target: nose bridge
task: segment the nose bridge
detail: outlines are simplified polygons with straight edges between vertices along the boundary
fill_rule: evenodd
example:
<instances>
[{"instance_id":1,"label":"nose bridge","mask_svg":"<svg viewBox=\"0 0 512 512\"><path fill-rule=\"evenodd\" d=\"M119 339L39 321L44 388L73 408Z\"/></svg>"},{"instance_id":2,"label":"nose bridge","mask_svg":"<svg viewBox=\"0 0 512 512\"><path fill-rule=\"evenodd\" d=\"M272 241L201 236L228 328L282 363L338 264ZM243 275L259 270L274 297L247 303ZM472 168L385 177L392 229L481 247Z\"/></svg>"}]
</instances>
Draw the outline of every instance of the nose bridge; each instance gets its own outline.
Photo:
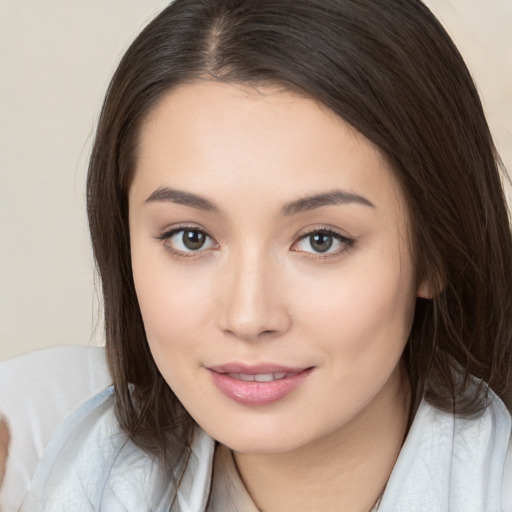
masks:
<instances>
[{"instance_id":1,"label":"nose bridge","mask_svg":"<svg viewBox=\"0 0 512 512\"><path fill-rule=\"evenodd\" d=\"M221 313L221 326L224 331L244 340L253 340L261 337L275 336L287 329L289 322L284 300L279 288L279 266L274 258L266 251L259 247L253 246L238 250L227 263L228 278L226 284L224 307Z\"/></svg>"}]
</instances>

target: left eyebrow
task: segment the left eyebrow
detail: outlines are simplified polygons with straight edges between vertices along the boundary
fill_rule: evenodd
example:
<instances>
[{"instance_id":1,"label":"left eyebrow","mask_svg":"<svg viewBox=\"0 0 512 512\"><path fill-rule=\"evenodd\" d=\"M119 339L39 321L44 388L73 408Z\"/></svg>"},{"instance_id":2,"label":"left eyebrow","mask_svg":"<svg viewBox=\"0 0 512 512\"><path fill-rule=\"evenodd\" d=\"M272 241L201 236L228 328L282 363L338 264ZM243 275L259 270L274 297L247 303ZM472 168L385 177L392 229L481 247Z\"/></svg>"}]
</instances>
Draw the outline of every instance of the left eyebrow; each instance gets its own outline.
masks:
<instances>
[{"instance_id":1,"label":"left eyebrow","mask_svg":"<svg viewBox=\"0 0 512 512\"><path fill-rule=\"evenodd\" d=\"M359 204L370 207L375 208L374 204L364 197L357 194L347 192L347 191L338 189L309 196L287 203L281 210L281 216L288 216L326 206L331 205Z\"/></svg>"}]
</instances>

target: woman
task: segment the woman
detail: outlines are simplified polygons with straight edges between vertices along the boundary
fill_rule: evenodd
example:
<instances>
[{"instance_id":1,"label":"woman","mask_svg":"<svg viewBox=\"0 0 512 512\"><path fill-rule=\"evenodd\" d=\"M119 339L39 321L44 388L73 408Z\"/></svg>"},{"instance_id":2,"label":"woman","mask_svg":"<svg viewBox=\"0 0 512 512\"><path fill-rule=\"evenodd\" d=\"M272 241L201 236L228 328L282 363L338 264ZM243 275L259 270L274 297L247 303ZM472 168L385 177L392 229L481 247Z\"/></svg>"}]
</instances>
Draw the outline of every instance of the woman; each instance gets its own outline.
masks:
<instances>
[{"instance_id":1,"label":"woman","mask_svg":"<svg viewBox=\"0 0 512 512\"><path fill-rule=\"evenodd\" d=\"M428 10L417 0L338 0L324 1L176 0L139 35L122 60L107 94L89 167L88 210L94 251L103 286L108 360L115 385L82 406L64 423L48 447L22 510L278 510L491 511L512 509L506 489L510 487L511 379L511 232L493 144L472 80L455 46Z\"/></svg>"}]
</instances>

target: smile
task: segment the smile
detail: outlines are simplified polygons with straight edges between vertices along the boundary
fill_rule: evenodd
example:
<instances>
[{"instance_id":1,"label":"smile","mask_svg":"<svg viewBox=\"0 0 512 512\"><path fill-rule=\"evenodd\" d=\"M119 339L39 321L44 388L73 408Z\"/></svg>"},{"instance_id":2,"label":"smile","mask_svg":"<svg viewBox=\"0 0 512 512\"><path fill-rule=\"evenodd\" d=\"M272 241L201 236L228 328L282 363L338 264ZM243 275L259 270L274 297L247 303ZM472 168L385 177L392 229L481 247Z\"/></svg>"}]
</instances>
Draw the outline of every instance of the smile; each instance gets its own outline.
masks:
<instances>
[{"instance_id":1,"label":"smile","mask_svg":"<svg viewBox=\"0 0 512 512\"><path fill-rule=\"evenodd\" d=\"M252 406L268 405L280 401L302 384L313 371L313 367L305 368L286 368L273 365L261 365L257 367L251 367L233 363L221 366L207 368L211 375L214 384L221 393L232 400L243 405Z\"/></svg>"},{"instance_id":2,"label":"smile","mask_svg":"<svg viewBox=\"0 0 512 512\"><path fill-rule=\"evenodd\" d=\"M290 375L283 372L278 373L271 373L255 374L233 373L229 373L228 376L236 380L240 380L248 382L252 381L261 382L270 382L276 380L280 380Z\"/></svg>"}]
</instances>

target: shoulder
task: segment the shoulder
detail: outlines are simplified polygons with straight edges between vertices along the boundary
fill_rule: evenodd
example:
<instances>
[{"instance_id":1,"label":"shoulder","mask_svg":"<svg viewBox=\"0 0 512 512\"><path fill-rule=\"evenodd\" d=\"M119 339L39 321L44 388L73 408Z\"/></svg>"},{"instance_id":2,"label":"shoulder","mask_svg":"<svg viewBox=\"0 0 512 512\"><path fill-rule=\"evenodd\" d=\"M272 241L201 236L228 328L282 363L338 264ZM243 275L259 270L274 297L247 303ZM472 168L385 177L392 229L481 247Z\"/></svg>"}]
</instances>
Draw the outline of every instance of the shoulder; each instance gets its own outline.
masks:
<instances>
[{"instance_id":1,"label":"shoulder","mask_svg":"<svg viewBox=\"0 0 512 512\"><path fill-rule=\"evenodd\" d=\"M490 422L493 428L493 437L497 446L495 450L496 458L495 467L496 479L501 482L501 489L498 487L501 492L501 512L512 512L512 418L510 413L503 402L492 392L490 406L486 412L492 418ZM482 448L491 451L494 443L490 444ZM491 465L491 472L494 465Z\"/></svg>"},{"instance_id":2,"label":"shoulder","mask_svg":"<svg viewBox=\"0 0 512 512\"><path fill-rule=\"evenodd\" d=\"M56 418L57 422L67 413L86 399L108 386L111 382L104 348L88 346L62 346L37 351L0 362L0 405L11 422L10 416L19 416L24 409L37 412L37 419Z\"/></svg>"},{"instance_id":3,"label":"shoulder","mask_svg":"<svg viewBox=\"0 0 512 512\"><path fill-rule=\"evenodd\" d=\"M384 511L400 511L411 510L428 512L445 510L448 502L452 512L495 512L499 510L511 512L509 491L511 470L510 447L512 425L511 416L500 399L492 393L489 406L480 416L473 418L462 418L440 411L424 401L420 406L391 476L381 506Z\"/></svg>"},{"instance_id":4,"label":"shoulder","mask_svg":"<svg viewBox=\"0 0 512 512\"><path fill-rule=\"evenodd\" d=\"M5 416L10 428L11 438L4 485L1 495L1 502L7 510L17 510L19 504L28 487L34 471L41 457L45 446L60 422L79 405L109 385L111 381L103 348L88 346L65 346L40 350L0 362L0 408Z\"/></svg>"},{"instance_id":5,"label":"shoulder","mask_svg":"<svg viewBox=\"0 0 512 512\"><path fill-rule=\"evenodd\" d=\"M58 428L46 448L42 459L35 472L30 489L23 502L22 511L48 511L73 510L79 512L102 510L158 510L154 501L159 497L157 493L165 493L164 480L166 476L156 460L133 444L120 428L115 416L114 399L114 389L110 387L90 399L71 414Z\"/></svg>"},{"instance_id":6,"label":"shoulder","mask_svg":"<svg viewBox=\"0 0 512 512\"><path fill-rule=\"evenodd\" d=\"M149 454L134 444L120 427L115 414L115 392L113 387L109 387L88 400L70 414L58 428L45 449L44 454L35 472L32 483L21 508L21 512L59 512L63 510L82 512L105 510L112 512L136 510L142 512L169 509L169 505L176 496L183 510L201 510L193 504L203 503L210 480L214 441L202 431L198 429L194 438L184 476L181 480L179 489L172 485L175 475L172 470L164 466L158 458Z\"/></svg>"},{"instance_id":7,"label":"shoulder","mask_svg":"<svg viewBox=\"0 0 512 512\"><path fill-rule=\"evenodd\" d=\"M502 501L502 506L503 512L512 512L512 440L510 440L508 448L504 467L503 476Z\"/></svg>"}]
</instances>

